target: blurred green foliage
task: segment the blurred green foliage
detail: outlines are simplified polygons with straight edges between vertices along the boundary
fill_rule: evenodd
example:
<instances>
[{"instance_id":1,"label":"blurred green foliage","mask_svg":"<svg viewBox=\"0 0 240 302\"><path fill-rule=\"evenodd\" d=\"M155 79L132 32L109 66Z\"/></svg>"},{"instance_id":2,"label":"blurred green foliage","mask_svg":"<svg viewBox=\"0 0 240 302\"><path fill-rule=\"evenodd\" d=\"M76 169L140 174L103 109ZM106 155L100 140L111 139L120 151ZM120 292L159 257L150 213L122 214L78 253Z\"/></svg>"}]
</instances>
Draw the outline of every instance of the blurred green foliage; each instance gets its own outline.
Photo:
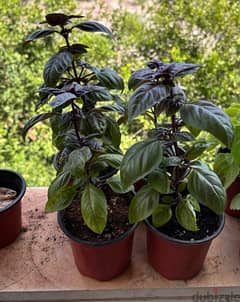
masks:
<instances>
[{"instance_id":1,"label":"blurred green foliage","mask_svg":"<svg viewBox=\"0 0 240 302\"><path fill-rule=\"evenodd\" d=\"M120 8L111 10L105 1L88 1L88 8L84 12L84 5L76 0L37 0L21 1L17 0L7 1L0 0L1 21L0 26L0 125L0 141L1 149L0 154L1 168L6 167L14 169L23 174L30 186L47 186L55 173L51 163L54 151L51 145L51 134L46 124L32 130L29 135L27 143L23 143L20 134L23 124L34 115L35 105L37 101L37 89L41 83L42 70L44 65L57 43L62 43L51 38L33 43L26 47L23 42L28 33L38 28L38 22L43 20L47 13L57 11L85 14L88 18L103 21L113 29L115 37L113 43L98 35L85 34L81 36L80 43L87 40L86 44L90 45L88 56L88 62L100 67L107 66L113 68L123 76L126 84L131 71L143 66L147 60L157 57L164 61L183 61L202 64L203 68L194 76L187 77L182 81L182 85L190 87L186 94L193 100L200 99L207 99L219 104L226 109L233 103L238 103L240 92L240 36L239 32L240 16L240 7L238 1L230 0L170 0L136 1L129 12L123 1ZM122 128L123 136L122 148L124 149L140 136L144 134L145 124L142 117L138 121ZM123 96L127 100L129 92L126 88Z\"/></svg>"}]
</instances>

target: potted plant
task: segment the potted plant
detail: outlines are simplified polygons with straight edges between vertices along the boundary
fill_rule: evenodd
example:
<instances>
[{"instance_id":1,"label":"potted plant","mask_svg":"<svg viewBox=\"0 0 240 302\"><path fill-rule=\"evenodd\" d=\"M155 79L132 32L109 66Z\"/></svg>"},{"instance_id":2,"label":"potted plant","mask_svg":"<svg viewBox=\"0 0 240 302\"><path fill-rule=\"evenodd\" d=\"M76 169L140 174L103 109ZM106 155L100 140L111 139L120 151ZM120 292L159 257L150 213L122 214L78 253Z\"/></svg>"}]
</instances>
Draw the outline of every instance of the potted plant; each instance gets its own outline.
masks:
<instances>
[{"instance_id":1,"label":"potted plant","mask_svg":"<svg viewBox=\"0 0 240 302\"><path fill-rule=\"evenodd\" d=\"M61 37L66 43L47 62L43 71L44 82L40 89L40 100L37 106L39 108L48 103L52 110L39 114L28 121L23 130L24 138L29 129L38 122L49 119L52 131L53 144L58 150L54 160L57 176L49 186L46 207L47 212L58 211L58 222L63 231L70 239L74 257L77 267L82 274L101 280L109 280L124 271L130 262L134 230L136 226L128 223L128 206L133 194L129 191L133 188L121 189L120 178L117 174L122 158L120 147L121 134L118 123L115 118L119 112L124 117L125 111L125 106L122 100L114 91L124 89L123 79L110 68L97 68L82 60L82 55L87 53L88 45L77 43L72 43L70 39L73 33L79 30L90 32L100 32L112 37L111 31L101 23L94 21L84 21L72 24L72 19L83 18L79 16L54 13L46 16L46 22L51 28L37 30L28 36L27 42L54 34Z\"/></svg>"},{"instance_id":2,"label":"potted plant","mask_svg":"<svg viewBox=\"0 0 240 302\"><path fill-rule=\"evenodd\" d=\"M22 222L21 217L21 201L24 194L26 190L26 185L25 181L22 176L14 171L5 169L0 169L0 229L5 231L0 231L0 248L2 248L13 242L17 238L21 231Z\"/></svg>"},{"instance_id":3,"label":"potted plant","mask_svg":"<svg viewBox=\"0 0 240 302\"><path fill-rule=\"evenodd\" d=\"M224 188L218 176L202 161L197 158L209 147L209 142L198 139L198 135L201 130L208 132L217 138L221 143L230 148L232 143L233 135L232 125L228 116L220 108L208 101L188 102L184 91L178 82L179 77L194 73L200 66L196 64L178 63L163 63L158 60L153 60L147 63L147 68L137 70L131 76L128 83L130 89L135 89L128 102L128 115L129 121L143 113L153 126L148 132L148 136L128 149L122 161L120 169L121 181L123 188L128 187L142 179L144 184L131 201L129 209L129 219L132 224L144 220L147 227L147 241L148 257L151 264L159 273L170 279L188 279L197 274L201 268L211 242L222 230L224 223L224 217L222 213L225 207L226 195Z\"/></svg>"},{"instance_id":4,"label":"potted plant","mask_svg":"<svg viewBox=\"0 0 240 302\"><path fill-rule=\"evenodd\" d=\"M234 103L224 111L230 116L234 129L234 137L233 142L231 148L221 147L216 154L214 165L214 170L219 176L223 183L227 193L227 202L225 212L231 216L240 217L240 180L239 176L240 172L240 156L239 152L240 138L240 126L239 122L240 118L239 113L239 104Z\"/></svg>"}]
</instances>

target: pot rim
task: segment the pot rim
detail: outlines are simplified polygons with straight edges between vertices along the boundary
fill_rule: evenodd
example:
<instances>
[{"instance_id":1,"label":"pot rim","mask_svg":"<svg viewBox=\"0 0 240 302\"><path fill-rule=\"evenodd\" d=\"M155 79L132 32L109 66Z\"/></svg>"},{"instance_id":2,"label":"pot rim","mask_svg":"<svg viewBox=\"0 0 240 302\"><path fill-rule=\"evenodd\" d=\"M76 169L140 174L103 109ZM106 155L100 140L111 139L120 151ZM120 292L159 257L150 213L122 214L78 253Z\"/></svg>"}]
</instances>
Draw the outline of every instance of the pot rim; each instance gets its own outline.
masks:
<instances>
[{"instance_id":1,"label":"pot rim","mask_svg":"<svg viewBox=\"0 0 240 302\"><path fill-rule=\"evenodd\" d=\"M133 224L125 233L118 237L114 239L110 240L102 241L100 242L83 240L72 234L71 233L66 227L63 222L63 216L64 210L60 210L62 211L58 211L57 216L58 223L61 229L67 237L76 242L80 244L91 246L103 246L115 243L122 240L132 233L136 228L138 225L138 223Z\"/></svg>"},{"instance_id":2,"label":"pot rim","mask_svg":"<svg viewBox=\"0 0 240 302\"><path fill-rule=\"evenodd\" d=\"M20 202L26 191L26 182L22 175L21 175L15 171L8 169L0 169L0 178L2 173L2 172L6 174L6 173L14 175L18 177L21 183L21 189L19 193L16 197L17 198L13 199L9 205L1 209L0 210L0 214L7 211L8 210L13 207L19 202Z\"/></svg>"},{"instance_id":3,"label":"pot rim","mask_svg":"<svg viewBox=\"0 0 240 302\"><path fill-rule=\"evenodd\" d=\"M219 219L220 222L217 230L211 235L207 237L200 239L192 241L186 240L181 240L170 236L165 234L160 231L155 227L152 224L149 220L149 218L145 219L144 222L147 227L158 236L163 238L167 240L178 244L187 245L197 245L201 244L206 243L213 240L214 238L218 236L221 231L223 230L225 222L225 216L223 212L222 214L218 215Z\"/></svg>"}]
</instances>

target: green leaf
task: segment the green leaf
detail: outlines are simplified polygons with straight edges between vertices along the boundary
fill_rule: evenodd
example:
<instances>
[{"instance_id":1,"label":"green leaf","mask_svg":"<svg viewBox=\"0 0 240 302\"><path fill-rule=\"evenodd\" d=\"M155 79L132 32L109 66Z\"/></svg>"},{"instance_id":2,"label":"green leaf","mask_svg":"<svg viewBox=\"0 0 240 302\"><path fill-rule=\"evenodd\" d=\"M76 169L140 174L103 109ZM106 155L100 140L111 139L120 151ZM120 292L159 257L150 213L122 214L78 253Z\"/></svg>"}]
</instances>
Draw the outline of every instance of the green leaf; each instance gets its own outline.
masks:
<instances>
[{"instance_id":1,"label":"green leaf","mask_svg":"<svg viewBox=\"0 0 240 302\"><path fill-rule=\"evenodd\" d=\"M104 136L108 141L111 144L116 148L119 148L121 141L121 134L119 126L116 122L115 120L108 116L107 118L106 116L107 127Z\"/></svg>"},{"instance_id":2,"label":"green leaf","mask_svg":"<svg viewBox=\"0 0 240 302\"><path fill-rule=\"evenodd\" d=\"M53 109L59 108L63 108L70 103L69 102L71 101L77 98L76 97L74 94L66 92L67 93L63 93L56 96L49 104L52 108Z\"/></svg>"},{"instance_id":3,"label":"green leaf","mask_svg":"<svg viewBox=\"0 0 240 302\"><path fill-rule=\"evenodd\" d=\"M72 176L79 177L83 177L83 175L85 171L85 166L87 162L91 159L92 155L92 153L89 147L85 146L80 149L77 149L71 152L69 156L68 160L64 166L64 168L63 166L64 171L68 171L70 172Z\"/></svg>"},{"instance_id":4,"label":"green leaf","mask_svg":"<svg viewBox=\"0 0 240 302\"><path fill-rule=\"evenodd\" d=\"M201 204L205 205L217 214L221 214L224 211L226 202L226 193L224 188L217 174L210 170L207 165L197 161L191 165L192 169L193 169L188 180L188 189L191 195Z\"/></svg>"},{"instance_id":5,"label":"green leaf","mask_svg":"<svg viewBox=\"0 0 240 302\"><path fill-rule=\"evenodd\" d=\"M99 32L107 34L111 39L112 37L112 32L104 25L98 22L94 21L84 21L86 22L82 22L73 26L73 28L78 28L84 31L89 32Z\"/></svg>"},{"instance_id":6,"label":"green leaf","mask_svg":"<svg viewBox=\"0 0 240 302\"><path fill-rule=\"evenodd\" d=\"M204 130L210 133L220 140L220 141L228 147L231 147L232 142L233 138L233 128L230 120L227 114L215 105L209 102L205 101L200 101L192 103L184 104L180 109L180 114L183 121L185 123L189 126L199 129Z\"/></svg>"},{"instance_id":7,"label":"green leaf","mask_svg":"<svg viewBox=\"0 0 240 302\"><path fill-rule=\"evenodd\" d=\"M199 142L194 142L192 146L186 151L185 156L184 154L185 159L190 160L196 159L198 157L207 149L212 146L212 143L210 142L204 142L206 141L201 142L197 141Z\"/></svg>"},{"instance_id":8,"label":"green leaf","mask_svg":"<svg viewBox=\"0 0 240 302\"><path fill-rule=\"evenodd\" d=\"M54 87L57 83L62 74L68 69L71 64L73 59L73 54L72 56L71 52L66 51L62 51L52 56L47 62L44 68L43 75L44 81L46 85L47 86Z\"/></svg>"},{"instance_id":9,"label":"green leaf","mask_svg":"<svg viewBox=\"0 0 240 302\"><path fill-rule=\"evenodd\" d=\"M161 163L161 167L172 167L181 165L182 161L182 158L175 156L171 156L169 157L164 157Z\"/></svg>"},{"instance_id":10,"label":"green leaf","mask_svg":"<svg viewBox=\"0 0 240 302\"><path fill-rule=\"evenodd\" d=\"M233 157L231 153L219 153L215 158L214 166L214 170L220 178L225 188L228 188L233 182L239 174L240 170L240 169L239 165L235 162Z\"/></svg>"},{"instance_id":11,"label":"green leaf","mask_svg":"<svg viewBox=\"0 0 240 302\"><path fill-rule=\"evenodd\" d=\"M129 219L130 223L134 223L139 222L150 216L154 211L158 205L159 201L159 193L151 188L149 185L146 185L140 189L136 194L132 200L130 204L129 211Z\"/></svg>"},{"instance_id":12,"label":"green leaf","mask_svg":"<svg viewBox=\"0 0 240 302\"><path fill-rule=\"evenodd\" d=\"M30 128L31 128L36 124L40 122L50 118L51 117L55 115L55 113L51 112L47 112L49 113L43 113L36 116L32 118L27 122L22 130L22 136L24 140L25 140L27 132L28 132Z\"/></svg>"},{"instance_id":13,"label":"green leaf","mask_svg":"<svg viewBox=\"0 0 240 302\"><path fill-rule=\"evenodd\" d=\"M151 140L147 140L142 142L139 142L130 147L123 158L120 170L121 179L124 187L128 187L129 185L134 184L138 180L142 178L148 174L152 171L159 165L162 160L163 153L161 141Z\"/></svg>"},{"instance_id":14,"label":"green leaf","mask_svg":"<svg viewBox=\"0 0 240 302\"><path fill-rule=\"evenodd\" d=\"M39 29L41 30L37 30L30 34L25 41L26 42L31 42L31 41L36 39L43 38L50 35L55 32L59 33L55 30L51 29Z\"/></svg>"},{"instance_id":15,"label":"green leaf","mask_svg":"<svg viewBox=\"0 0 240 302\"><path fill-rule=\"evenodd\" d=\"M239 165L240 165L240 154L239 149L240 151L240 126L236 126L234 129L234 137L232 146L231 150L232 154L233 157L235 162Z\"/></svg>"},{"instance_id":16,"label":"green leaf","mask_svg":"<svg viewBox=\"0 0 240 302\"><path fill-rule=\"evenodd\" d=\"M172 211L170 206L168 205L159 204L155 209L153 213L152 214L152 221L154 226L158 228L164 225L171 219L172 215Z\"/></svg>"},{"instance_id":17,"label":"green leaf","mask_svg":"<svg viewBox=\"0 0 240 302\"><path fill-rule=\"evenodd\" d=\"M152 107L156 104L167 98L170 94L170 92L166 85L158 85L154 83L146 83L137 88L131 96L128 103L128 114L129 120L131 120L142 113L146 112L146 110L151 108Z\"/></svg>"},{"instance_id":18,"label":"green leaf","mask_svg":"<svg viewBox=\"0 0 240 302\"><path fill-rule=\"evenodd\" d=\"M239 193L235 195L232 200L230 205L230 209L233 210L240 210L240 193Z\"/></svg>"},{"instance_id":19,"label":"green leaf","mask_svg":"<svg viewBox=\"0 0 240 302\"><path fill-rule=\"evenodd\" d=\"M88 184L85 188L81 197L81 211L84 221L89 228L94 232L100 234L102 233L106 225L107 221L107 201L104 192L100 189L91 184Z\"/></svg>"},{"instance_id":20,"label":"green leaf","mask_svg":"<svg viewBox=\"0 0 240 302\"><path fill-rule=\"evenodd\" d=\"M159 193L168 194L170 189L170 181L168 175L165 171L160 171L160 170L158 171L153 171L150 175L148 179L148 182L151 187Z\"/></svg>"},{"instance_id":21,"label":"green leaf","mask_svg":"<svg viewBox=\"0 0 240 302\"><path fill-rule=\"evenodd\" d=\"M113 70L109 68L96 69L95 67L94 71L96 76L100 83L100 85L107 87L108 89L112 89L123 90L124 88L124 83L122 78Z\"/></svg>"},{"instance_id":22,"label":"green leaf","mask_svg":"<svg viewBox=\"0 0 240 302\"><path fill-rule=\"evenodd\" d=\"M196 138L190 134L191 133L184 131L179 132L181 131L178 132L175 132L173 135L173 137L175 141L183 142L188 141L192 141Z\"/></svg>"},{"instance_id":23,"label":"green leaf","mask_svg":"<svg viewBox=\"0 0 240 302\"><path fill-rule=\"evenodd\" d=\"M46 213L47 212L52 212L59 211L65 208L71 204L76 194L76 187L72 185L72 181L70 173L61 173L56 177L50 185L48 191L48 200L45 206Z\"/></svg>"},{"instance_id":24,"label":"green leaf","mask_svg":"<svg viewBox=\"0 0 240 302\"><path fill-rule=\"evenodd\" d=\"M108 179L107 182L111 188L114 192L122 194L125 193L129 192L134 190L134 186L126 187L128 188L123 188L121 181L120 176L118 173L117 175L115 175Z\"/></svg>"},{"instance_id":25,"label":"green leaf","mask_svg":"<svg viewBox=\"0 0 240 302\"><path fill-rule=\"evenodd\" d=\"M109 154L104 154L100 155L96 158L96 162L104 162L117 169L119 169L120 166L122 161L123 156L120 154L115 154L107 153Z\"/></svg>"},{"instance_id":26,"label":"green leaf","mask_svg":"<svg viewBox=\"0 0 240 302\"><path fill-rule=\"evenodd\" d=\"M189 201L188 199L182 199L177 205L175 212L177 220L181 226L187 230L192 231L197 231L199 230L197 224L196 218L196 214L194 209L192 205Z\"/></svg>"},{"instance_id":27,"label":"green leaf","mask_svg":"<svg viewBox=\"0 0 240 302\"><path fill-rule=\"evenodd\" d=\"M193 196L189 195L187 195L186 199L188 200L194 209L195 211L200 212L201 208L200 210L200 206L198 202Z\"/></svg>"}]
</instances>

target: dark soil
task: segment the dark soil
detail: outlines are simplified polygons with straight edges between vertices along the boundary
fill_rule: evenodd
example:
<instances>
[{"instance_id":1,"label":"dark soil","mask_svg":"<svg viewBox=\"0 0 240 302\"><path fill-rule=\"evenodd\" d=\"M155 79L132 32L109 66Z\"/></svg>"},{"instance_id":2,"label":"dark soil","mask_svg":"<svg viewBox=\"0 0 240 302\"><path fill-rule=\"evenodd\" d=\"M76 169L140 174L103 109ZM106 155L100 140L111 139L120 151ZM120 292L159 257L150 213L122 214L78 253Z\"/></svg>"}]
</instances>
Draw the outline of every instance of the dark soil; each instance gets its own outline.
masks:
<instances>
[{"instance_id":1,"label":"dark soil","mask_svg":"<svg viewBox=\"0 0 240 302\"><path fill-rule=\"evenodd\" d=\"M159 228L158 229L158 230L167 235L174 238L181 240L185 240L190 241L199 240L210 236L218 229L220 221L219 216L209 209L203 206L201 208L201 212L197 212L197 223L199 230L200 231L188 231L183 228L177 221L175 215L173 215L172 219L165 225Z\"/></svg>"},{"instance_id":2,"label":"dark soil","mask_svg":"<svg viewBox=\"0 0 240 302\"><path fill-rule=\"evenodd\" d=\"M83 219L81 215L80 206L80 201L77 197L72 204L68 208L64 210L63 218L63 222L66 227L71 234L77 237L82 240L90 241L95 242L100 242L112 240L117 238L124 234L132 225L128 222L128 209L130 201L132 197L132 193L123 194L119 194L113 193L109 187L105 186L103 189L105 193L107 199L108 205L108 216L107 225L104 230L102 234L97 234L90 230L84 223Z\"/></svg>"}]
</instances>

